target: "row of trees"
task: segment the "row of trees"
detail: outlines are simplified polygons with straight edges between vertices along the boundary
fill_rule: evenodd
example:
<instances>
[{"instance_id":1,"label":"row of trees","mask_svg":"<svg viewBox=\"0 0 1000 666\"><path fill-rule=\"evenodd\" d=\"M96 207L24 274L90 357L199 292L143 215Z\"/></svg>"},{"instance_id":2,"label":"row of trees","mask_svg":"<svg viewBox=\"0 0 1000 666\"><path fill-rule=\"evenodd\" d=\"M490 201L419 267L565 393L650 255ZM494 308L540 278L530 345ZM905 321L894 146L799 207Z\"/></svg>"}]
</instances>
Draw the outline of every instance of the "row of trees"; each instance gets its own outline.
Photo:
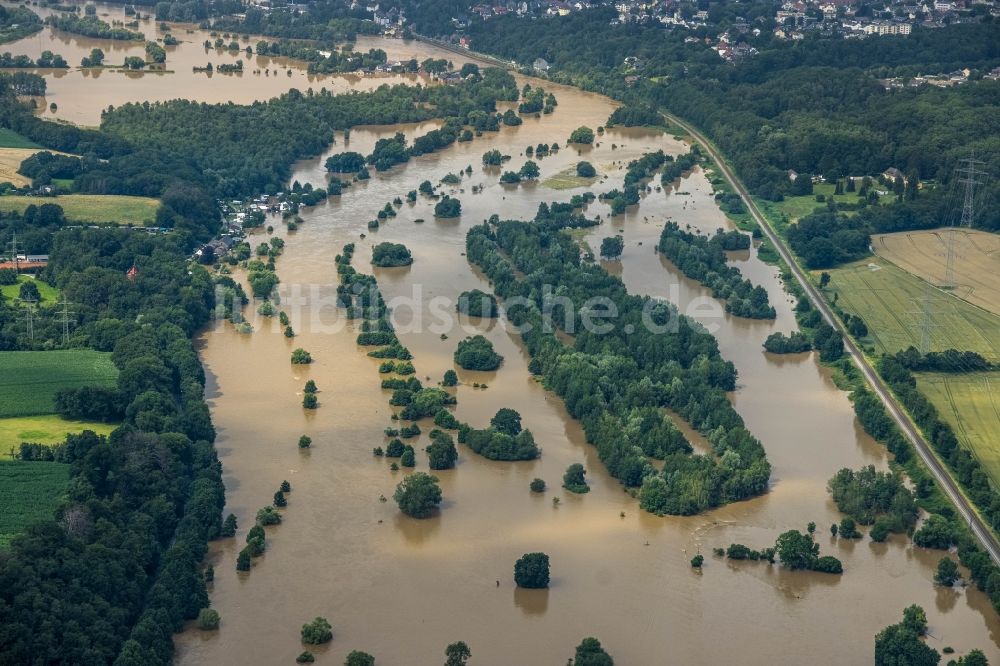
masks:
<instances>
[{"instance_id":1,"label":"row of trees","mask_svg":"<svg viewBox=\"0 0 1000 666\"><path fill-rule=\"evenodd\" d=\"M63 31L99 39L106 39L124 41L144 41L146 37L140 32L135 32L119 26L114 26L92 15L79 16L71 13L62 13L55 15L50 15L45 20L46 24Z\"/></svg>"},{"instance_id":2,"label":"row of trees","mask_svg":"<svg viewBox=\"0 0 1000 666\"><path fill-rule=\"evenodd\" d=\"M738 268L729 265L725 251L731 249L743 249L749 245L750 237L737 231L724 232L720 229L712 238L682 230L676 222L668 221L664 226L657 249L687 276L700 282L711 289L714 297L726 300L726 310L737 316L758 319L773 319L777 316L774 307L770 305L767 293L761 286L755 286L743 276Z\"/></svg>"}]
</instances>

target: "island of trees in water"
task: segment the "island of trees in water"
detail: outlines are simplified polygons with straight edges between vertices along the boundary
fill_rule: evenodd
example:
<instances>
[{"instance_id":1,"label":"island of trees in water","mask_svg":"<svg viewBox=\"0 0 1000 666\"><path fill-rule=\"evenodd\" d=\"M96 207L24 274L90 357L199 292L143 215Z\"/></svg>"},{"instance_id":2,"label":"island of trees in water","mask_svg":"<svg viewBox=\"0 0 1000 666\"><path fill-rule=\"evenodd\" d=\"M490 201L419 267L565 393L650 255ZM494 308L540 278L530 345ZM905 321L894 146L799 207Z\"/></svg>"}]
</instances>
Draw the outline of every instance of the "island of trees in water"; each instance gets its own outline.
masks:
<instances>
[{"instance_id":1,"label":"island of trees in water","mask_svg":"<svg viewBox=\"0 0 1000 666\"><path fill-rule=\"evenodd\" d=\"M523 297L529 303L512 306L507 315L515 325L531 324L522 337L532 358L530 368L552 390L562 397L570 414L582 422L588 441L594 445L610 474L638 492L642 508L655 513L689 514L764 492L771 472L761 444L747 430L724 394L735 386L735 368L720 357L715 338L667 305L628 294L622 282L599 267L583 261L577 244L562 230L589 224L562 205L542 205L533 222L501 221L498 216L468 232L466 247L468 259L486 274L499 298ZM587 330L578 318L586 299L599 295L612 299L621 315L609 323L611 331L599 334ZM714 448L710 455L691 455L691 446L662 410L669 407L706 435ZM557 303L548 322L543 319L542 284L559 284L573 303L576 314L569 315ZM554 334L551 324L573 334L573 345L567 346ZM644 311L668 332L653 332L642 321ZM648 458L664 460L663 470L657 471Z\"/></svg>"}]
</instances>

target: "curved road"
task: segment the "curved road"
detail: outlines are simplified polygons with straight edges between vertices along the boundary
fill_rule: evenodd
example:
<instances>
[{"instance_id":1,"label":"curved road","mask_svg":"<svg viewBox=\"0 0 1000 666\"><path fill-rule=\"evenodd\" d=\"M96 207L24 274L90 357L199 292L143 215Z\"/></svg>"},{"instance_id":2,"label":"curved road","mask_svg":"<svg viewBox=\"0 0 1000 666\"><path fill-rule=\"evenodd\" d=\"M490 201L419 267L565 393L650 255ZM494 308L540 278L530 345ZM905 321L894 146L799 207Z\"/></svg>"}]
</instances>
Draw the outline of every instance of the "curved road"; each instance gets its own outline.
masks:
<instances>
[{"instance_id":1,"label":"curved road","mask_svg":"<svg viewBox=\"0 0 1000 666\"><path fill-rule=\"evenodd\" d=\"M713 158L725 178L739 195L752 216L786 263L814 306L819 310L826 321L842 333L845 347L873 390L879 397L893 418L910 441L925 464L991 558L1000 566L1000 543L989 527L985 524L951 476L936 456L916 425L898 402L818 291L792 256L789 250L756 206L743 185L713 145L698 131L687 123L670 114L663 114L670 120L687 131Z\"/></svg>"}]
</instances>

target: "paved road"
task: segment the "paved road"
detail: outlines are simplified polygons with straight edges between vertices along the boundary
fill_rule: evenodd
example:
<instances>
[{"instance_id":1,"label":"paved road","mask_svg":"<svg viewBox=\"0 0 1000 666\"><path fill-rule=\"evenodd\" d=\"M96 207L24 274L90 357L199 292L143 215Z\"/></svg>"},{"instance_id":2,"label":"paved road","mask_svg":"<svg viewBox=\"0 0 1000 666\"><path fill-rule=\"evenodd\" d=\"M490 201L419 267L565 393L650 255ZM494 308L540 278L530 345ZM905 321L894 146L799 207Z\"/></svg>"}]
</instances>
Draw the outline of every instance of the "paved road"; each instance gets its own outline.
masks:
<instances>
[{"instance_id":1,"label":"paved road","mask_svg":"<svg viewBox=\"0 0 1000 666\"><path fill-rule=\"evenodd\" d=\"M669 114L664 114L673 122L687 130L714 159L726 179L742 199L750 213L789 267L813 304L829 324L842 332L846 349L871 386L949 498L994 562L1000 565L1000 542L976 512L949 473L933 453L929 444L842 325L825 300L792 257L790 251L758 209L740 180L735 175L719 153L702 134L685 122Z\"/></svg>"}]
</instances>

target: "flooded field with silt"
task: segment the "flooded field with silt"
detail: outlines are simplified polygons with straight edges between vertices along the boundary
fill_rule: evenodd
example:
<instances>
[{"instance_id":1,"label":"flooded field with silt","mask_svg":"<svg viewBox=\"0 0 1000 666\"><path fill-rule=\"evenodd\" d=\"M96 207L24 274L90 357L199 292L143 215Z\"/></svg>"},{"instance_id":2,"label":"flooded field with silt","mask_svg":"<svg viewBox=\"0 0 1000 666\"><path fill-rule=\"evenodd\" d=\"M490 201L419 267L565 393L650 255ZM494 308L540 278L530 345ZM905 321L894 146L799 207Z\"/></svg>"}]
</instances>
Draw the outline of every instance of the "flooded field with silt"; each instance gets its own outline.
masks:
<instances>
[{"instance_id":1,"label":"flooded field with silt","mask_svg":"<svg viewBox=\"0 0 1000 666\"><path fill-rule=\"evenodd\" d=\"M527 353L501 320L484 322L460 318L442 341L433 303L453 302L463 290L490 286L463 256L466 230L493 214L530 220L540 203L567 200L572 194L621 187L626 162L657 148L678 155L688 147L659 131L610 129L589 149L566 148L572 128L603 125L614 104L603 97L542 82L560 101L555 112L415 160L346 189L344 194L302 214L306 223L286 236L288 245L278 264L297 336L292 342L264 329L243 337L226 325L205 333L202 356L213 378L213 404L230 505L245 525L285 477L294 485L283 525L269 531L269 551L249 575L238 575L231 566L243 540L215 545L216 573L212 599L224 619L217 636L190 632L182 637L178 661L193 664L233 659L255 663L289 661L302 649L297 628L317 614L330 619L335 637L320 659L336 664L352 649L366 650L384 664L438 664L448 643L462 639L471 646L476 664L560 664L585 635L597 635L619 664L783 663L804 659L845 663L870 663L875 632L899 619L905 605L920 603L929 614L933 646L998 653L997 619L986 598L974 590L937 589L931 581L940 552L920 550L900 536L881 544L830 539L827 527L840 519L824 484L840 467L887 466L886 452L857 425L848 399L811 354L775 358L760 347L770 332L795 330L792 306L775 269L757 259L755 251L734 254L732 262L768 291L779 315L773 323L729 317L707 290L686 278L653 250L666 218L709 232L731 226L715 205L709 180L697 169L673 189L649 192L638 206L611 220L609 206L594 201L586 212L605 221L583 235L595 252L603 237L621 233L627 244L620 262L604 263L632 292L670 299L709 327L741 374L732 402L766 447L774 471L769 494L699 516L659 518L646 513L606 472L578 425L527 371ZM355 344L356 330L318 297L293 300L292 292L330 294L336 283L334 259L346 243L356 243L354 266L375 275L394 312L400 339L413 353L418 378L429 384L458 369L457 418L482 428L501 406L516 409L544 452L538 461L513 463L487 461L460 444L457 469L437 472L445 497L439 515L423 521L403 517L389 498L405 472L390 472L388 460L371 456L394 412L379 385L378 363ZM843 576L788 571L767 564L719 560L710 551L735 541L762 548L786 531L816 521L822 552L844 560ZM540 184L501 186L497 170L483 170L480 155L494 147L512 158L502 169L518 169L528 146L555 141L564 146L556 155L538 159L542 182L586 159L598 167L598 180L579 189L555 190ZM438 190L462 200L460 219L435 219L431 198L404 204L374 232L366 226L380 208L427 180L435 183L472 165L472 174ZM455 368L451 355L459 338L482 331L506 359L498 372L476 373ZM546 591L517 590L512 581L513 562L529 551L545 551L552 560L553 587ZM411 139L434 126L356 128L328 151L369 152L377 139L402 130ZM415 260L406 268L371 269L371 248L381 240L404 243ZM560 489L562 472L575 461L585 464L593 491L580 497ZM316 184L325 182L324 156L299 163L293 178ZM313 413L300 409L301 387L308 378L318 382L321 407ZM288 365L288 353L300 345L316 359L307 369ZM417 470L427 471L428 419L417 443ZM692 570L688 560L698 551L707 555L703 573ZM313 437L313 448L303 454L294 443L303 432ZM528 492L534 476L548 482L544 496Z\"/></svg>"},{"instance_id":2,"label":"flooded field with silt","mask_svg":"<svg viewBox=\"0 0 1000 666\"><path fill-rule=\"evenodd\" d=\"M720 302L653 251L667 219L708 232L731 226L715 204L710 182L698 168L672 187L651 189L637 206L612 219L609 206L596 200L585 211L603 223L578 235L596 251L603 237L621 233L626 243L621 260L603 264L633 292L670 300L711 330L740 375L731 401L764 445L773 468L769 493L692 518L648 515L605 471L578 424L527 371L528 358L517 336L500 320L457 319L442 338L435 309L470 288L491 289L463 255L467 229L492 215L530 220L540 204L621 187L627 163L648 151L687 152L688 145L656 130L609 129L590 148L566 147L573 128L603 125L615 104L603 96L520 77L557 95L556 111L419 158L345 189L344 195L302 212L304 224L290 233L276 216L267 221L288 244L277 262L283 304L298 336L288 341L275 323L257 318L254 334L239 334L228 324L213 325L199 339L229 504L241 523L236 538L211 544L212 602L223 618L219 632L189 631L178 636L177 663L289 664L304 648L298 637L301 624L321 615L333 624L334 641L315 650L317 663L340 664L350 650L366 650L382 665L441 664L447 643L467 641L476 665L562 664L584 636L597 636L619 664L680 664L871 663L874 635L915 602L927 610L933 648L983 649L991 659L1000 658L1000 624L986 597L973 589L943 589L931 583L940 552L923 550L898 535L881 544L829 539L828 525L841 520L826 491L826 482L840 467L887 466L886 451L861 431L846 396L811 354L777 357L764 353L761 344L770 332L795 330L791 299L783 292L777 271L748 250L730 257L749 278L766 288L778 313L776 321L752 321L726 315ZM431 385L453 366L455 344L471 332L483 332L506 359L499 370L485 374L458 369L456 417L481 428L500 407L515 408L543 451L538 461L490 462L461 445L456 469L437 472L445 498L439 513L425 521L403 517L389 497L406 472L389 470L390 461L372 455L393 415L375 360L355 343L356 329L333 304L337 277L333 257L355 242L354 267L374 274L394 311L400 339L413 353L418 378ZM245 57L202 47L206 34L173 30L183 44L168 49L168 73L133 76L115 71L45 73L58 118L93 126L108 104L177 98L245 103L297 88L361 89L406 77L308 76L304 64L251 57L242 76L194 74L190 68ZM712 556L711 550L737 541L758 549L814 521L822 551L844 561L843 576L788 571L759 562L729 562ZM257 512L286 478L292 486L282 525L267 529L268 548L249 574L237 574L233 563ZM58 52L74 65L97 46L115 63L142 46L67 36L49 29L2 49L18 53ZM339 151L370 152L376 140L402 131L411 139L439 125L353 128L349 138L339 133L326 155L296 164L294 180L325 185L324 159ZM385 204L430 181L461 173L459 184L438 187L463 203L460 219L434 218L434 200L420 196L373 232L366 225ZM537 161L540 183L500 186L498 169L483 170L480 156L492 148L512 157L502 170L520 168L528 146L557 142L563 149ZM518 590L512 582L513 562L530 551L545 551L552 561L552 586L546 591ZM392 59L458 56L425 44L363 37L356 49L383 48ZM415 261L407 268L372 269L371 248L380 241L403 242ZM543 183L572 173L579 160L592 162L599 176L575 188L556 190ZM580 497L559 488L567 465L584 463L592 491ZM319 385L319 409L302 409L302 385L311 378ZM428 420L415 447L418 470L427 471ZM310 350L314 364L294 367L288 360L295 346ZM530 493L527 484L537 476L548 482L546 494ZM692 570L688 561L698 551L707 555L703 571ZM312 437L312 449L297 448L302 434ZM151 36L159 29L150 21L139 28ZM263 230L250 237L254 246L267 237ZM99 15L122 10L100 4Z\"/></svg>"}]
</instances>

